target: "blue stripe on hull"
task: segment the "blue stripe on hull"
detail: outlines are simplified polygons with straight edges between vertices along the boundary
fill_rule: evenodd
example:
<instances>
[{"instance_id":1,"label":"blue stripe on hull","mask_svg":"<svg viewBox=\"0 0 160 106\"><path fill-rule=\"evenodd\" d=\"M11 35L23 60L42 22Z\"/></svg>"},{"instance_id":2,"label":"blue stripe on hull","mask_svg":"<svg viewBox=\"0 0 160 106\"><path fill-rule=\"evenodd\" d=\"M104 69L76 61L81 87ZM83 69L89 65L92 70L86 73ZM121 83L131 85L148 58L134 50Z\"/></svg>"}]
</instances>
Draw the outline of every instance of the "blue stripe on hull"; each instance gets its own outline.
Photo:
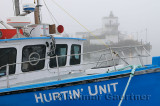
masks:
<instances>
[{"instance_id":1,"label":"blue stripe on hull","mask_svg":"<svg viewBox=\"0 0 160 106\"><path fill-rule=\"evenodd\" d=\"M48 90L32 92L17 94L8 95L4 96L0 96L0 106L6 106L10 105L15 106L83 106L90 106L88 105L97 106L99 105L104 106L117 106L120 100L120 96L121 96L124 90L128 80L128 76L124 78L114 79L106 81L97 82L78 85ZM137 75L132 78L130 85L126 93L126 95L123 102L122 101L122 106L152 106L150 105L156 106L160 104L160 90L159 92L160 86L160 73L158 72L156 73L147 74L141 75ZM62 95L58 96L59 92ZM77 97L80 96L80 98Z\"/></svg>"}]
</instances>

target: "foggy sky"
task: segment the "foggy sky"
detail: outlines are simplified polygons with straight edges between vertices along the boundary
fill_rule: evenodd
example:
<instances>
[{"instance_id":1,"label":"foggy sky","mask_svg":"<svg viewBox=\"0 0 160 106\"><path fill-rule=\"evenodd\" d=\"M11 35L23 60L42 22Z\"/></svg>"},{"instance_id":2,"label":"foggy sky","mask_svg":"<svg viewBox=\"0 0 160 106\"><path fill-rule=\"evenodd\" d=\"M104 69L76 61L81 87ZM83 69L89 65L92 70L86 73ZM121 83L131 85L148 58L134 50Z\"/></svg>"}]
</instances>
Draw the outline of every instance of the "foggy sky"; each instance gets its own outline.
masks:
<instances>
[{"instance_id":1,"label":"foggy sky","mask_svg":"<svg viewBox=\"0 0 160 106\"><path fill-rule=\"evenodd\" d=\"M148 31L148 41L150 41L153 46L153 51L154 51L153 55L160 55L160 49L158 53L157 51L156 53L156 49L158 49L158 45L160 45L160 26L159 28L160 20L160 0L54 0L58 3L63 7L71 14L81 23L85 26L92 31L96 29L101 28L102 24L102 23L101 19L106 16L108 16L110 11L113 11L114 15L118 17L119 17L119 21L120 25L119 29L122 33L133 34L135 39L137 36L137 31L139 40L143 38L144 42L145 40L145 30L147 27ZM64 26L67 33L72 34L75 32L81 31L85 31L85 30L66 14L54 4L51 1L53 0L45 0L51 11L55 17L59 24L65 25ZM0 18L6 21L6 18L14 15L13 13L13 9L12 0L0 0L0 15L1 13ZM43 22L46 23L52 23L52 21L49 17L49 15L44 5L42 9L43 17ZM20 3L27 3L25 2L33 3L34 0L20 0ZM29 15L29 16L33 17L33 14Z\"/></svg>"}]
</instances>

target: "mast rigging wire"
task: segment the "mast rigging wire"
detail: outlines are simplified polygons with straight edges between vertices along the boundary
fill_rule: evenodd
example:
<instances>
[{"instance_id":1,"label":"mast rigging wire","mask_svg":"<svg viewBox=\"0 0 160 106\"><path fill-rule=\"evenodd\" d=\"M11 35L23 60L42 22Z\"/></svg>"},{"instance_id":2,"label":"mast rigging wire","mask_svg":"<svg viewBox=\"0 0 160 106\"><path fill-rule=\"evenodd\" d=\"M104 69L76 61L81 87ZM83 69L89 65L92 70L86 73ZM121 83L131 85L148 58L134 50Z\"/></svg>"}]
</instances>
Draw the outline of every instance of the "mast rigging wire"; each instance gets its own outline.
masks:
<instances>
[{"instance_id":1,"label":"mast rigging wire","mask_svg":"<svg viewBox=\"0 0 160 106\"><path fill-rule=\"evenodd\" d=\"M74 20L81 26L86 30L97 39L97 40L108 48L109 48L109 46L101 40L99 39L98 38L98 37L87 28L83 25L74 17L62 7L56 2L53 0L51 1L55 4L69 16Z\"/></svg>"},{"instance_id":2,"label":"mast rigging wire","mask_svg":"<svg viewBox=\"0 0 160 106\"><path fill-rule=\"evenodd\" d=\"M56 2L54 1L56 0L51 0L54 4L62 10L75 21L82 27L86 30L93 36L101 43L105 46L107 47L105 48L110 48L106 43L99 39L98 38L97 36L86 27L83 25L74 17L62 7ZM129 63L123 59L120 57L120 55L111 49L110 49L112 53L116 56L117 56L121 59L123 60L121 61L123 61L129 65Z\"/></svg>"},{"instance_id":3,"label":"mast rigging wire","mask_svg":"<svg viewBox=\"0 0 160 106\"><path fill-rule=\"evenodd\" d=\"M50 16L53 23L58 23L56 24L61 25L59 23L52 13L49 9L45 1L46 0L43 0L45 6L48 11ZM65 34L69 36L69 34L68 34L64 31ZM54 22L54 20L55 20L55 21Z\"/></svg>"},{"instance_id":4,"label":"mast rigging wire","mask_svg":"<svg viewBox=\"0 0 160 106\"><path fill-rule=\"evenodd\" d=\"M45 1L46 0L43 0L44 3L46 8L48 11L52 21L54 23L57 22L55 23L59 24L58 22L49 9ZM55 22L54 21L55 19Z\"/></svg>"}]
</instances>

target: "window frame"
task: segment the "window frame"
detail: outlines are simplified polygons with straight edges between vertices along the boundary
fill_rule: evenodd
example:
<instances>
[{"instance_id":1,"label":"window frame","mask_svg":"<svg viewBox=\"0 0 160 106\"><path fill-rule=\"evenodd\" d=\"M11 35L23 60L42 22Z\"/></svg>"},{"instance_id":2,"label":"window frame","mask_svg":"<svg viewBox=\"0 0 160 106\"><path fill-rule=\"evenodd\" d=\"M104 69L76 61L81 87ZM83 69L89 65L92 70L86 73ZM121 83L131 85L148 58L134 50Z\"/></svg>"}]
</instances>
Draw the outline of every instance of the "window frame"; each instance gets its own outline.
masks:
<instances>
[{"instance_id":1,"label":"window frame","mask_svg":"<svg viewBox=\"0 0 160 106\"><path fill-rule=\"evenodd\" d=\"M22 50L22 55L21 62L24 62L26 61L23 61L23 52L25 47L32 46L44 46L45 48L44 58L39 57L41 58L39 59L43 59L45 60L41 60L38 62L42 61L44 61L44 65L43 68L39 69L32 70L26 71L25 72L23 68L22 67L23 67L23 63L21 65L21 70L23 73L30 72L38 71L39 70L43 70L45 68L46 64L45 65L46 60L45 57L46 59L47 48L45 44L37 44L33 45L27 45L23 46L21 50ZM31 65L30 62L29 64ZM36 63L38 64L40 63ZM29 60L28 59L28 61L29 61ZM27 61L27 63L28 63L28 62ZM35 64L35 66L36 66L36 65Z\"/></svg>"},{"instance_id":2,"label":"window frame","mask_svg":"<svg viewBox=\"0 0 160 106\"><path fill-rule=\"evenodd\" d=\"M61 65L61 66L60 65L59 63L59 67L64 67L65 66L67 65L67 61L68 55L67 57L68 51L68 44L56 44L56 47L57 49L58 45L65 45L66 47L66 52L65 56L66 54L65 59L65 65ZM51 58L50 56L49 63L49 67L52 68L57 68L57 65L56 58L54 58L55 60L56 66L52 65L51 67ZM51 57L55 57L56 55L56 53L54 56ZM55 48L55 53L56 51L56 50ZM57 55L58 56L59 56L61 55ZM60 58L61 57L59 57L59 58ZM54 60L53 59L53 61L54 61ZM59 61L58 60L58 62L59 62Z\"/></svg>"},{"instance_id":3,"label":"window frame","mask_svg":"<svg viewBox=\"0 0 160 106\"><path fill-rule=\"evenodd\" d=\"M14 75L16 73L16 66L18 66L15 64L15 65L11 65L9 66L9 75ZM0 49L14 49L15 50L16 54L15 54L15 62L14 63L8 63L8 64L13 64L17 62L17 51L18 51L16 47L5 47L5 48L0 48ZM13 70L13 73L10 72L11 69L10 69L10 66L14 66L14 70ZM4 75L0 75L0 77L6 76L6 71L8 71L5 69L5 72ZM7 64L6 65L7 65ZM4 65L3 65L4 66ZM5 68L6 68L6 67Z\"/></svg>"},{"instance_id":4,"label":"window frame","mask_svg":"<svg viewBox=\"0 0 160 106\"><path fill-rule=\"evenodd\" d=\"M80 53L77 54L81 54L82 50L82 45L78 44L72 44L71 47L70 54L72 55L72 47L77 46L81 47L80 48ZM69 64L72 65L76 65L81 64L82 59L81 61L81 55L79 55L79 59L78 63L72 64L71 63L71 58L72 56L70 56L70 60ZM75 54L74 56L76 56Z\"/></svg>"}]
</instances>

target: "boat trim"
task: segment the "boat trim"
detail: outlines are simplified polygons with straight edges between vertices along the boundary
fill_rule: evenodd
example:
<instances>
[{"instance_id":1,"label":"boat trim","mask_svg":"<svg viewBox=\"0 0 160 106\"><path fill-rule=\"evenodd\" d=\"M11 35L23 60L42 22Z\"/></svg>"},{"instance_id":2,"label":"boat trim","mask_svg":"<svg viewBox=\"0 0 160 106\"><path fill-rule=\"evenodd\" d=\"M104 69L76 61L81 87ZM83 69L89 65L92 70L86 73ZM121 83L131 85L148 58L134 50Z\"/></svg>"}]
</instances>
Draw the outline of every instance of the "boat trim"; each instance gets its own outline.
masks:
<instances>
[{"instance_id":1,"label":"boat trim","mask_svg":"<svg viewBox=\"0 0 160 106\"><path fill-rule=\"evenodd\" d=\"M19 38L5 39L0 39L0 42L9 41L15 41L20 40L24 40L37 39L51 39L51 37L30 37L26 38ZM62 37L53 37L56 39L67 39L80 40L85 40L87 39L76 38Z\"/></svg>"}]
</instances>

